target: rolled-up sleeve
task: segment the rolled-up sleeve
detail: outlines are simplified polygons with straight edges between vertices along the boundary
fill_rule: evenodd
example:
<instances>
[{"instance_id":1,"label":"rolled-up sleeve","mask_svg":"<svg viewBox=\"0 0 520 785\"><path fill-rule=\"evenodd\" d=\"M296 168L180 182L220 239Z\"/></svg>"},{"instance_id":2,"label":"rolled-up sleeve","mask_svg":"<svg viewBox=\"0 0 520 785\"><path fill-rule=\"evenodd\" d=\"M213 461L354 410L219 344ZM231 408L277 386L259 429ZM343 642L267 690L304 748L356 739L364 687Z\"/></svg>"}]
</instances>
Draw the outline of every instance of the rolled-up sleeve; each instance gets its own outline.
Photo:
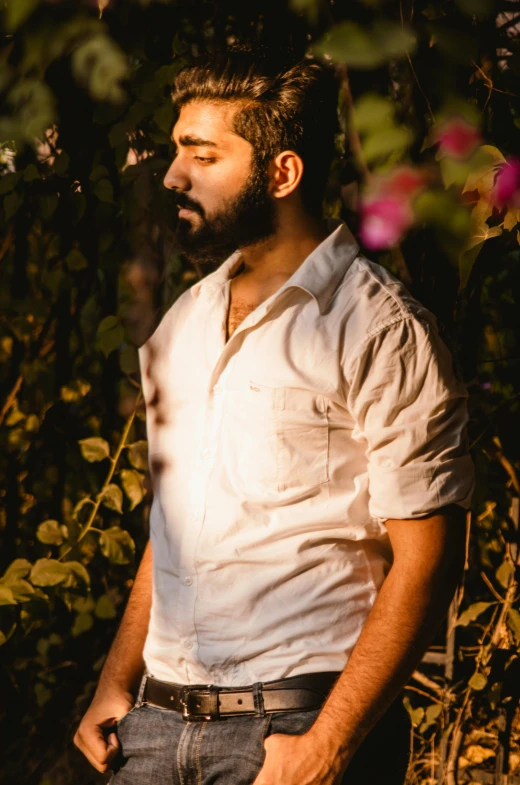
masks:
<instances>
[{"instance_id":1,"label":"rolled-up sleeve","mask_svg":"<svg viewBox=\"0 0 520 785\"><path fill-rule=\"evenodd\" d=\"M412 316L406 317L378 331L365 342L348 370L348 407L355 421L353 438L366 444L370 495L369 510L372 517L381 521L425 516L446 505L455 503L465 508L469 507L474 486L473 464L468 452L466 389L454 372L452 356L433 323Z\"/></svg>"}]
</instances>

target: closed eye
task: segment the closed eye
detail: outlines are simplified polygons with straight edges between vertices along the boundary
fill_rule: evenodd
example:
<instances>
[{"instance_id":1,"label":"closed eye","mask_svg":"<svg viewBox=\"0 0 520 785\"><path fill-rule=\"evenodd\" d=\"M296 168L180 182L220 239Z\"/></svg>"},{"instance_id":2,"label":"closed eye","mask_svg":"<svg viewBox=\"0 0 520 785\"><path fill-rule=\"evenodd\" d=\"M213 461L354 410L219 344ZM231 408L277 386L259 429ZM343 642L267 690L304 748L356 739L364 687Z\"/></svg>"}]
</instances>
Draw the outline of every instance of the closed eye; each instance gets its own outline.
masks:
<instances>
[{"instance_id":1,"label":"closed eye","mask_svg":"<svg viewBox=\"0 0 520 785\"><path fill-rule=\"evenodd\" d=\"M212 157L208 157L194 156L195 160L197 160L202 163L206 164L215 162L217 158Z\"/></svg>"}]
</instances>

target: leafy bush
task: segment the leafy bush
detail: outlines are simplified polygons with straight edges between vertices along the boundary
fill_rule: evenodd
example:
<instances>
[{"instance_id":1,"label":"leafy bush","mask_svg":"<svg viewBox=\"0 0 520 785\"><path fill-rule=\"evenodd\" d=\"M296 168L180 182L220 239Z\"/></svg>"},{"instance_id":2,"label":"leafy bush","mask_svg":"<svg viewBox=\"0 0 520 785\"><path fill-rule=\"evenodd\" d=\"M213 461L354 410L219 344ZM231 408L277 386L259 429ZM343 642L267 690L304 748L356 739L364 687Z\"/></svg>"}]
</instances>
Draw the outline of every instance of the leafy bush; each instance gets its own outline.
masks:
<instances>
[{"instance_id":1,"label":"leafy bush","mask_svg":"<svg viewBox=\"0 0 520 785\"><path fill-rule=\"evenodd\" d=\"M518 9L512 0L423 0L413 3L293 0L291 6L227 1L218 4L101 0L5 0L0 81L4 109L0 119L0 259L5 283L0 293L1 425L0 614L1 695L6 696L0 721L6 763L0 781L51 785L100 779L71 747L72 732L90 698L146 541L150 495L136 350L174 299L201 274L176 253L172 238L172 204L161 180L172 154L169 136L174 118L169 92L177 71L197 53L237 41L257 40L328 58L335 63L342 86L339 109L341 128L325 206L326 215L345 217L359 235L369 255L392 270L445 324L457 347L460 365L470 393L470 437L479 480L472 510L465 585L451 614L448 642L457 645L444 673L427 662L408 687L406 701L416 731L410 782L433 782L441 765L450 785L474 767L520 770L520 754L509 743L518 703L520 627L518 604L518 340L520 288L520 164L512 155L520 149Z\"/></svg>"}]
</instances>

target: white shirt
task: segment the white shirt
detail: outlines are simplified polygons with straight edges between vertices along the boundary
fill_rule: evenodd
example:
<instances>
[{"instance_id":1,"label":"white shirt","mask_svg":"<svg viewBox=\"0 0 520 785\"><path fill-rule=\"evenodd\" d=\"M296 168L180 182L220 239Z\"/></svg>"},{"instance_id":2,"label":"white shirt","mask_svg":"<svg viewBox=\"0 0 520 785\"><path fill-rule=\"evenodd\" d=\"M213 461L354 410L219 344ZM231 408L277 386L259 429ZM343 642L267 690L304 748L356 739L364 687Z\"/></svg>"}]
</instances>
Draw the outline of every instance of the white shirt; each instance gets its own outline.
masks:
<instances>
[{"instance_id":1,"label":"white shirt","mask_svg":"<svg viewBox=\"0 0 520 785\"><path fill-rule=\"evenodd\" d=\"M306 259L282 287L247 316L226 343L226 324L231 278L241 262L239 251L177 299L139 353L146 406L150 466L154 488L150 527L153 555L153 603L144 656L147 672L164 681L235 686L311 672L343 669L392 561L384 520L421 517L453 502L467 508L473 489L473 467L466 448L466 391L453 372L451 356L438 334L435 319L384 268L365 259L345 224L334 222L336 228Z\"/></svg>"}]
</instances>

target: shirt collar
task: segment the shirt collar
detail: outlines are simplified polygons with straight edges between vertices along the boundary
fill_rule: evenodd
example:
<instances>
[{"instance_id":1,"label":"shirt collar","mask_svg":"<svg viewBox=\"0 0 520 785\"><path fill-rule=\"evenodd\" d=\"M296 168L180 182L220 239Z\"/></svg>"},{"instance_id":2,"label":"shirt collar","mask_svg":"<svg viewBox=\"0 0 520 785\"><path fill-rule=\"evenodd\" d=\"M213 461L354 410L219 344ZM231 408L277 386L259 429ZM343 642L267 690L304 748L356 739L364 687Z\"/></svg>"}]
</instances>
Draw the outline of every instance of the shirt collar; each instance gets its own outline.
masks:
<instances>
[{"instance_id":1,"label":"shirt collar","mask_svg":"<svg viewBox=\"0 0 520 785\"><path fill-rule=\"evenodd\" d=\"M345 223L336 219L327 219L327 226L330 233L311 253L277 292L276 295L289 288L301 288L315 299L322 314L337 288L359 251L359 246ZM202 290L209 295L221 289L238 268L241 261L241 254L238 249L220 265L218 269L191 287L191 293L195 299Z\"/></svg>"}]
</instances>

